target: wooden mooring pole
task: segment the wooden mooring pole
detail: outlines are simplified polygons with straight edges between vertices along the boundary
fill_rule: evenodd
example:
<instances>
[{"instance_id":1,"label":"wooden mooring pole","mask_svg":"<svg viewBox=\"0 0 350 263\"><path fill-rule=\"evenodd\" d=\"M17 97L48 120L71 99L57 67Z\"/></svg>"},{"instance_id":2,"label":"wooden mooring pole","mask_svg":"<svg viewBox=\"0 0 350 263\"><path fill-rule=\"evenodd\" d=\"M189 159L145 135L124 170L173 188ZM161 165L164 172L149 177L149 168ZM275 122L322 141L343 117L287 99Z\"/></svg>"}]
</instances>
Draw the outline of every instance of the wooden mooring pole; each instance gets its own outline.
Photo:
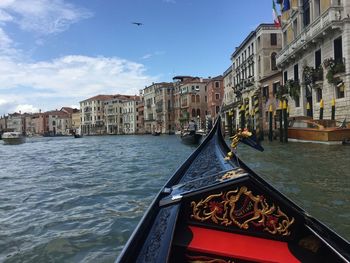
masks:
<instances>
[{"instance_id":1,"label":"wooden mooring pole","mask_svg":"<svg viewBox=\"0 0 350 263\"><path fill-rule=\"evenodd\" d=\"M280 142L283 142L283 104L281 100L279 103L279 136Z\"/></svg>"},{"instance_id":2,"label":"wooden mooring pole","mask_svg":"<svg viewBox=\"0 0 350 263\"><path fill-rule=\"evenodd\" d=\"M273 140L273 125L272 121L273 115L273 109L271 104L269 107L269 133L268 137L270 142Z\"/></svg>"},{"instance_id":3,"label":"wooden mooring pole","mask_svg":"<svg viewBox=\"0 0 350 263\"><path fill-rule=\"evenodd\" d=\"M288 124L287 107L287 103L285 100L283 103L283 114L284 130L284 138L283 142L287 143L288 141Z\"/></svg>"},{"instance_id":4,"label":"wooden mooring pole","mask_svg":"<svg viewBox=\"0 0 350 263\"><path fill-rule=\"evenodd\" d=\"M320 114L319 119L322 120L323 120L324 107L324 103L322 98L320 101Z\"/></svg>"}]
</instances>

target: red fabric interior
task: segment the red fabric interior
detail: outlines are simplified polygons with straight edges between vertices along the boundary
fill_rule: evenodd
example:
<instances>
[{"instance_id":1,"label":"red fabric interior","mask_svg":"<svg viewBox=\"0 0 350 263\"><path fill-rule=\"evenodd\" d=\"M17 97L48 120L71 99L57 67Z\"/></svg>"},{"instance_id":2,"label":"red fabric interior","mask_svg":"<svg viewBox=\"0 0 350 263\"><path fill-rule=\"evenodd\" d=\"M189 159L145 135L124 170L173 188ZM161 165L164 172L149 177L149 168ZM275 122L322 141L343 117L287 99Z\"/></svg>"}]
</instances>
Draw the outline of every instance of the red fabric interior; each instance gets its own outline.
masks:
<instances>
[{"instance_id":1,"label":"red fabric interior","mask_svg":"<svg viewBox=\"0 0 350 263\"><path fill-rule=\"evenodd\" d=\"M188 247L189 250L199 252L217 255L236 259L240 259L258 262L284 262L288 263L293 262L300 262L289 250L286 242L277 241L231 233L224 232L210 229L193 226L189 226L193 234L193 238Z\"/></svg>"}]
</instances>

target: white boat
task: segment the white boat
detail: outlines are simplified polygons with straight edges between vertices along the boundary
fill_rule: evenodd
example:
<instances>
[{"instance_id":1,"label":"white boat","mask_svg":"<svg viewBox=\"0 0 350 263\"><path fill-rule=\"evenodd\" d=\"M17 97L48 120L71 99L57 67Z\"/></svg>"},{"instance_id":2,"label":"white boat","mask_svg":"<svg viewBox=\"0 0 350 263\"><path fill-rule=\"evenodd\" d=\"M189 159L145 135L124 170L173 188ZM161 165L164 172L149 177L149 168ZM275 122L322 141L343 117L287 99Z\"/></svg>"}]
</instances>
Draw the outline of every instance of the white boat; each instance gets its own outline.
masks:
<instances>
[{"instance_id":1,"label":"white boat","mask_svg":"<svg viewBox=\"0 0 350 263\"><path fill-rule=\"evenodd\" d=\"M2 134L2 139L4 142L4 144L20 144L25 142L25 138L22 133L18 132L6 132Z\"/></svg>"}]
</instances>

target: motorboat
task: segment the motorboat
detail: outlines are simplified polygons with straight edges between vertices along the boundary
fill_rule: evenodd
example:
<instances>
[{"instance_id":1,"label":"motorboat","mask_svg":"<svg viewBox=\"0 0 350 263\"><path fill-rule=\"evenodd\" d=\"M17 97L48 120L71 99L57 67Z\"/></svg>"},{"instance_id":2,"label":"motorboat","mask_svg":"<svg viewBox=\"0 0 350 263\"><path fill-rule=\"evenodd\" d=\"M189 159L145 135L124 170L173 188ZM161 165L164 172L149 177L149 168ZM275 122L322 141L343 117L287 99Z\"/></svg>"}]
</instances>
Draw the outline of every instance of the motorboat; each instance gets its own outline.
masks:
<instances>
[{"instance_id":1,"label":"motorboat","mask_svg":"<svg viewBox=\"0 0 350 263\"><path fill-rule=\"evenodd\" d=\"M289 140L293 141L308 142L312 142L330 144L341 144L350 140L350 127L343 123L342 125L336 126L336 122L331 120L313 120L312 118L304 117L294 117L289 119L288 136Z\"/></svg>"},{"instance_id":2,"label":"motorboat","mask_svg":"<svg viewBox=\"0 0 350 263\"><path fill-rule=\"evenodd\" d=\"M6 132L2 134L2 139L5 145L6 144L20 144L25 142L25 136L20 132Z\"/></svg>"}]
</instances>

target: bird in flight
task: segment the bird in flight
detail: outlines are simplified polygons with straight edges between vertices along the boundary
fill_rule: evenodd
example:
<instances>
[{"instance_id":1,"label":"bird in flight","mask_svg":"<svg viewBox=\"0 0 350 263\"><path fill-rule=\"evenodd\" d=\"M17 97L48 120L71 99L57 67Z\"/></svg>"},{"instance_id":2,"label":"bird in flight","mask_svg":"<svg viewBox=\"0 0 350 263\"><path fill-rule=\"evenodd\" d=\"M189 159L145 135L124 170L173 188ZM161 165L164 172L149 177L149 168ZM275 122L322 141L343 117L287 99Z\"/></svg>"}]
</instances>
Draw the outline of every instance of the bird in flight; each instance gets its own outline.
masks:
<instances>
[{"instance_id":1,"label":"bird in flight","mask_svg":"<svg viewBox=\"0 0 350 263\"><path fill-rule=\"evenodd\" d=\"M144 23L136 22L132 22L132 24L134 24L138 26L144 25L142 24Z\"/></svg>"}]
</instances>

